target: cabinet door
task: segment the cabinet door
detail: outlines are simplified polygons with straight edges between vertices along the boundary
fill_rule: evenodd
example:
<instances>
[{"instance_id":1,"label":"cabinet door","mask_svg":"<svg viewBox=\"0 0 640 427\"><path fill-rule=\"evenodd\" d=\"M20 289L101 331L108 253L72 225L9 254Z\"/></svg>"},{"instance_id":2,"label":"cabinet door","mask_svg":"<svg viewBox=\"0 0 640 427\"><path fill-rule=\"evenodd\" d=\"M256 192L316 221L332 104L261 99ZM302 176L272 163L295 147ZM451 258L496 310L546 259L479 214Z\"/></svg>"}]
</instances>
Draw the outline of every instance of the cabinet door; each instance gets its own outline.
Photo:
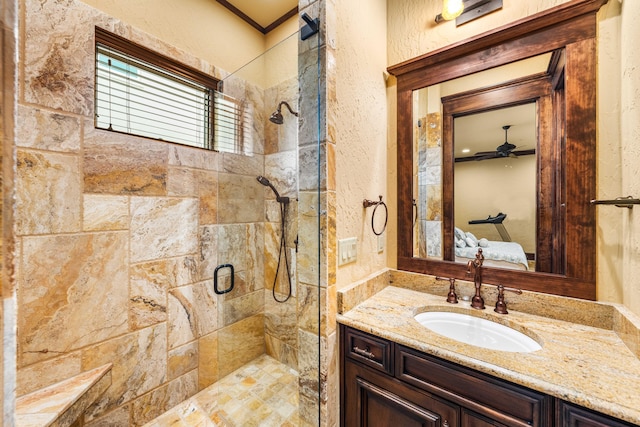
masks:
<instances>
[{"instance_id":1,"label":"cabinet door","mask_svg":"<svg viewBox=\"0 0 640 427\"><path fill-rule=\"evenodd\" d=\"M504 425L488 418L463 408L461 415L461 427L504 427Z\"/></svg>"},{"instance_id":2,"label":"cabinet door","mask_svg":"<svg viewBox=\"0 0 640 427\"><path fill-rule=\"evenodd\" d=\"M344 370L343 394L344 392L343 409L344 427L457 427L459 407L440 400L421 392L416 391L394 379L352 362L346 360Z\"/></svg>"},{"instance_id":3,"label":"cabinet door","mask_svg":"<svg viewBox=\"0 0 640 427\"><path fill-rule=\"evenodd\" d=\"M563 401L560 401L558 405L558 415L557 426L562 427L633 427L634 425L613 419L609 417Z\"/></svg>"}]
</instances>

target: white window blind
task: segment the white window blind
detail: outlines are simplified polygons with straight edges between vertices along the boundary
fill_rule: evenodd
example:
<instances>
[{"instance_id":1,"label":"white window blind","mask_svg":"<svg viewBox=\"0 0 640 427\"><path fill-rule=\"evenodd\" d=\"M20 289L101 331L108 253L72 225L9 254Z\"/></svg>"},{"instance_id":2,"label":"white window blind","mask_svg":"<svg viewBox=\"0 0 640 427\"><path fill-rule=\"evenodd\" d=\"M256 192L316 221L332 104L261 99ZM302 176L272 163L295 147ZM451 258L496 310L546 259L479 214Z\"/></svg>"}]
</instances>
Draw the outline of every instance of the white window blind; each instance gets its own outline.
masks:
<instances>
[{"instance_id":1,"label":"white window blind","mask_svg":"<svg viewBox=\"0 0 640 427\"><path fill-rule=\"evenodd\" d=\"M250 125L252 113L248 104L240 102L233 98L220 92L214 91L214 149L225 152L240 153L251 155L253 146L252 142Z\"/></svg>"},{"instance_id":2,"label":"white window blind","mask_svg":"<svg viewBox=\"0 0 640 427\"><path fill-rule=\"evenodd\" d=\"M207 149L237 153L252 154L248 110L239 102L200 83L186 78L108 46L96 43L96 113L95 124L97 128L157 139Z\"/></svg>"}]
</instances>

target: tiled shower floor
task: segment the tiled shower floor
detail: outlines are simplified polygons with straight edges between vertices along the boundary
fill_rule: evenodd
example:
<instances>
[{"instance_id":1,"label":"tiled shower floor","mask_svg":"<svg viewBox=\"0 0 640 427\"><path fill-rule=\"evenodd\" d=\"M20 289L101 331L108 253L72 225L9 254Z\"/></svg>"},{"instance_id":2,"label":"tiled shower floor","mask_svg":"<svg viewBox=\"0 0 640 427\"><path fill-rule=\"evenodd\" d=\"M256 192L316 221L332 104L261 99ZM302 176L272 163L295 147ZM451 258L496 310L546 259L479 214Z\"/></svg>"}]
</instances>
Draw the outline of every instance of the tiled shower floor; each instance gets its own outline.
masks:
<instances>
[{"instance_id":1,"label":"tiled shower floor","mask_svg":"<svg viewBox=\"0 0 640 427\"><path fill-rule=\"evenodd\" d=\"M263 355L227 376L145 425L145 427L214 427L250 427L254 426L267 427L296 427L301 426L298 415L298 376L296 371L268 356Z\"/></svg>"}]
</instances>

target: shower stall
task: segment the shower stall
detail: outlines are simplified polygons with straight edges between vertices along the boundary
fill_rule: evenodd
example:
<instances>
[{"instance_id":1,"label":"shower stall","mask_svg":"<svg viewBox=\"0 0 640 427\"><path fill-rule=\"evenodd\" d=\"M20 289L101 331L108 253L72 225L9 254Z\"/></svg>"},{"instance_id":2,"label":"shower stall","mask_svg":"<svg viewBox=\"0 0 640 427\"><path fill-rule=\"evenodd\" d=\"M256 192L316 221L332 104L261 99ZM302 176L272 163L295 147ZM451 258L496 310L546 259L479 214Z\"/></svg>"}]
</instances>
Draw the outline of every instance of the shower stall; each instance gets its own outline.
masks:
<instances>
[{"instance_id":1,"label":"shower stall","mask_svg":"<svg viewBox=\"0 0 640 427\"><path fill-rule=\"evenodd\" d=\"M153 426L176 425L258 426L326 426L323 391L327 376L321 357L328 346L325 337L327 293L326 231L328 225L321 150L322 78L320 35L303 23L303 31L296 32L234 72L223 71L81 1L43 2L21 0L21 33L30 36L17 45L22 63L15 70L25 95L16 100L15 123L24 123L13 145L15 177L7 176L15 186L15 212L14 229L15 251L15 307L4 331L18 330L15 335L5 336L4 366L15 365L3 388L7 423L19 416L20 399L97 369L109 370L108 385L82 408L79 426ZM214 151L95 128L93 80L95 76L95 28L124 35L147 49L197 65L218 79L220 101L239 108L234 149ZM54 94L47 85L29 84L43 74L65 79ZM319 8L314 1L303 8L309 12ZM53 33L48 22L59 22ZM221 118L213 111L213 126Z\"/></svg>"}]
</instances>

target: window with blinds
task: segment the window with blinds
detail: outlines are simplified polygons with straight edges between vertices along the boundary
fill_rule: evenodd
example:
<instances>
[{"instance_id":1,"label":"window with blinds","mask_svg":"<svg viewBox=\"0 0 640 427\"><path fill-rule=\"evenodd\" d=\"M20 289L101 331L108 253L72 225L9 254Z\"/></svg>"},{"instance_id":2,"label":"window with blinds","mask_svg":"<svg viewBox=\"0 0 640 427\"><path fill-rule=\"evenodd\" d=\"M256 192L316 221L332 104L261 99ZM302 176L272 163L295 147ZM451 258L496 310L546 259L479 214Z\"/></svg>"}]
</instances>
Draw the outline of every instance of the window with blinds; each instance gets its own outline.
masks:
<instances>
[{"instance_id":1,"label":"window with blinds","mask_svg":"<svg viewBox=\"0 0 640 427\"><path fill-rule=\"evenodd\" d=\"M249 128L249 111L240 102L215 90L218 80L169 59L103 30L96 28L96 59L95 126L97 128L212 150L236 153L251 154L252 149Z\"/></svg>"}]
</instances>

